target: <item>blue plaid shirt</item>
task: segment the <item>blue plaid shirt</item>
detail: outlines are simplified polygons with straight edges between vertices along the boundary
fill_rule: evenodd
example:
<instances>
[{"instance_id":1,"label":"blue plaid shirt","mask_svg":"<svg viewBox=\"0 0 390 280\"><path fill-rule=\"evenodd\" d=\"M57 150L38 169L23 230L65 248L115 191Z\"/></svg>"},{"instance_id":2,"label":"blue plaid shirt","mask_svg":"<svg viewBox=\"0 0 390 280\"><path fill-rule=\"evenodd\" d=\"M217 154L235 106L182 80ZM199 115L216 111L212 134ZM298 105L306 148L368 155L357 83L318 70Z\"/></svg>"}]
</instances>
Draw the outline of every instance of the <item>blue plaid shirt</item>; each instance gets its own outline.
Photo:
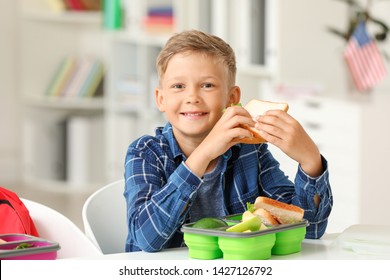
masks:
<instances>
[{"instance_id":1,"label":"blue plaid shirt","mask_svg":"<svg viewBox=\"0 0 390 280\"><path fill-rule=\"evenodd\" d=\"M128 147L125 163L125 189L124 193L127 203L128 235L126 242L126 252L143 250L151 253L166 248L183 246L183 235L180 231L180 227L188 221L188 214L198 190L202 185L203 181L188 168L185 163L186 158L180 149L173 135L172 126L168 123L164 128L157 128L155 137L146 135L136 140ZM322 157L324 171L321 176L314 178L307 176L299 166L294 185L279 168L279 164L273 157L266 144L237 144L231 148L222 156L226 163L220 180L224 194L225 208L229 214L243 213L246 209L246 202L253 203L258 196L265 196L302 207L305 211L304 217L308 220L310 224L307 229L306 238L320 238L326 230L327 220L332 208L333 200L328 177L327 161ZM321 201L318 210L313 199L315 194L320 195Z\"/></svg>"}]
</instances>

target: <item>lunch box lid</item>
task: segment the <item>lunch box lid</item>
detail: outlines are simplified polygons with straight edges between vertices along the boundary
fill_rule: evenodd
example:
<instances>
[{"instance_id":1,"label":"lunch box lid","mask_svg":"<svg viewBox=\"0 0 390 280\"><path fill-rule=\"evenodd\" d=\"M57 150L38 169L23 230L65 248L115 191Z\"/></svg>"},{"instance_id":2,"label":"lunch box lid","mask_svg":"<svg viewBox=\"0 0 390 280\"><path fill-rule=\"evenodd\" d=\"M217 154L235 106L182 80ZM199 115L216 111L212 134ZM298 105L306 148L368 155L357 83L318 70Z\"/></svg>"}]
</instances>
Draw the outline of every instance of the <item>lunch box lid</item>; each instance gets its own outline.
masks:
<instances>
[{"instance_id":1,"label":"lunch box lid","mask_svg":"<svg viewBox=\"0 0 390 280\"><path fill-rule=\"evenodd\" d=\"M225 230L231 226L220 227L212 229L194 228L191 226L195 223L189 223L185 224L181 227L181 231L184 233L199 234L203 235L223 237L242 238L246 238L259 236L267 234L276 233L280 232L308 226L309 225L308 220L304 219L298 222L291 224L282 224L273 226L267 229L250 232L228 232ZM228 216L221 219L232 225L241 222L236 219L231 219L231 216Z\"/></svg>"},{"instance_id":2,"label":"lunch box lid","mask_svg":"<svg viewBox=\"0 0 390 280\"><path fill-rule=\"evenodd\" d=\"M6 259L10 258L21 257L31 255L38 255L51 252L55 252L59 250L61 246L57 242L51 241L41 238L25 234L0 234L0 238L8 242L0 244L0 259ZM40 244L37 246L27 248L16 249L17 246L25 243L35 245Z\"/></svg>"}]
</instances>

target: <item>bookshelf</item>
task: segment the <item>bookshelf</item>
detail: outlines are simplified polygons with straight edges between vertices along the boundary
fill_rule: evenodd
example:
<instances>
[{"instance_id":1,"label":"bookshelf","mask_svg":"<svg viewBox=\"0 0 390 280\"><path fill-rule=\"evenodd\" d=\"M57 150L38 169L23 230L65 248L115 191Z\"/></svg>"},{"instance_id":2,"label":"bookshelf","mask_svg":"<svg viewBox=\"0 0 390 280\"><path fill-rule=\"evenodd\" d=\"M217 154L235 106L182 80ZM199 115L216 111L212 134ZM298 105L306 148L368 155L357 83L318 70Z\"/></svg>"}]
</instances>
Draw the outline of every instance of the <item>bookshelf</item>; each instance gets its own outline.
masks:
<instances>
[{"instance_id":1,"label":"bookshelf","mask_svg":"<svg viewBox=\"0 0 390 280\"><path fill-rule=\"evenodd\" d=\"M104 29L103 13L94 11L87 11L51 10L43 0L20 0L20 40L21 48L20 68L21 76L20 91L24 107L22 119L22 167L24 180L51 191L66 193L90 192L107 183L123 177L123 167L126 150L131 141L146 133L153 133L156 126L165 124L165 118L154 106L154 89L157 84L155 61L159 52L172 33L193 28L216 34L229 42L236 51L238 64L238 83L243 91L243 102L260 97L269 90L276 75L276 31L277 1L265 0L256 1L248 0L200 0L122 0L122 28ZM48 86L62 60L69 55L76 56L94 56L102 60L106 68L102 94L91 98L55 98L46 95ZM69 135L72 131L77 141ZM241 20L236 16L239 10Z\"/></svg>"},{"instance_id":2,"label":"bookshelf","mask_svg":"<svg viewBox=\"0 0 390 280\"><path fill-rule=\"evenodd\" d=\"M90 193L105 183L104 169L105 165L103 153L105 129L104 123L105 100L102 88L102 74L95 80L95 87L87 87L90 83L85 82L93 79L92 71L85 70L85 79L80 80L74 94L81 92L88 94L99 92L98 96L55 96L48 93L49 86L53 81L60 65L69 56L80 58L93 58L94 62L99 61L99 66L106 64L107 50L108 45L102 28L101 11L92 10L74 11L69 9L58 10L48 6L46 1L32 0L19 0L19 31L20 59L19 69L20 75L19 92L23 107L21 119L22 132L21 143L22 150L21 171L23 181L26 185L61 194ZM99 69L95 64L91 63L90 69ZM83 169L85 176L79 175Z\"/></svg>"}]
</instances>

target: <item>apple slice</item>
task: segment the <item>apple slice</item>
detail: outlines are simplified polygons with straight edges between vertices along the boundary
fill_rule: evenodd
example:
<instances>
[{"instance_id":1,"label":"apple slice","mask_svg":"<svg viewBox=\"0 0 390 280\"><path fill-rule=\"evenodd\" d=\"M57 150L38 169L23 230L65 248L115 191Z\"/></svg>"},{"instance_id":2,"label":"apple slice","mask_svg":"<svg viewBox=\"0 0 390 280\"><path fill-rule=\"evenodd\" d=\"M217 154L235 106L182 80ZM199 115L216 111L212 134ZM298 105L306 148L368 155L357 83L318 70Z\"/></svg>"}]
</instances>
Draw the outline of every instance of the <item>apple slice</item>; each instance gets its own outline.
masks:
<instances>
[{"instance_id":1,"label":"apple slice","mask_svg":"<svg viewBox=\"0 0 390 280\"><path fill-rule=\"evenodd\" d=\"M257 216L251 212L247 210L247 211L244 212L241 219L242 221L243 222L250 219L250 218L254 218L252 217Z\"/></svg>"},{"instance_id":2,"label":"apple slice","mask_svg":"<svg viewBox=\"0 0 390 280\"><path fill-rule=\"evenodd\" d=\"M261 218L257 216L253 216L246 220L230 227L225 230L228 232L243 232L248 230L252 231L256 231L260 230L262 223Z\"/></svg>"},{"instance_id":3,"label":"apple slice","mask_svg":"<svg viewBox=\"0 0 390 280\"><path fill-rule=\"evenodd\" d=\"M258 215L254 214L254 209L253 204L247 203L247 206L248 210L247 210L243 213L241 221L244 222L256 216L260 218L261 219L261 223L260 228L259 230L263 230L268 229L266 225L263 223L262 218Z\"/></svg>"}]
</instances>

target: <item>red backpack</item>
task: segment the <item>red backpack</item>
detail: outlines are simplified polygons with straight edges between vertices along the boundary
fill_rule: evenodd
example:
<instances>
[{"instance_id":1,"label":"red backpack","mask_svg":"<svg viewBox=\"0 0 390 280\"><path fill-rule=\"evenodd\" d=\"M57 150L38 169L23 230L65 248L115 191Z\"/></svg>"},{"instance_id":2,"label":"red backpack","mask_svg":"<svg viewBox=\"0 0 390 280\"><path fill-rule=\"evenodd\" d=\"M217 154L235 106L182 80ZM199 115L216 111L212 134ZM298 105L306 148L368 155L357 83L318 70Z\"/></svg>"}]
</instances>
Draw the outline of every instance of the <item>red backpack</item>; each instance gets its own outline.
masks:
<instances>
[{"instance_id":1,"label":"red backpack","mask_svg":"<svg viewBox=\"0 0 390 280\"><path fill-rule=\"evenodd\" d=\"M0 234L13 234L17 233L22 234L26 234L34 236L39 237L38 232L30 215L28 210L24 204L20 199L17 194L7 189L0 187Z\"/></svg>"}]
</instances>

